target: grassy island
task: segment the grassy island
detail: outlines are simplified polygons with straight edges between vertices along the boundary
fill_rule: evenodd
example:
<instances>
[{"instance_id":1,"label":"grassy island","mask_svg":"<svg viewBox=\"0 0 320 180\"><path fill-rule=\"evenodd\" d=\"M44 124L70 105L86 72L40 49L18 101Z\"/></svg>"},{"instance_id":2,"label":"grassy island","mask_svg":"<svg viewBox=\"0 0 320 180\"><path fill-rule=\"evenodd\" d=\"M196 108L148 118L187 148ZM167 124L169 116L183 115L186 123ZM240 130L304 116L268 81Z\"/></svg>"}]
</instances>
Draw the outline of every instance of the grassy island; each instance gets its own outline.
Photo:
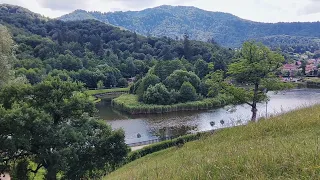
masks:
<instances>
[{"instance_id":1,"label":"grassy island","mask_svg":"<svg viewBox=\"0 0 320 180\"><path fill-rule=\"evenodd\" d=\"M182 111L203 110L204 110L221 107L232 103L233 102L233 98L229 96L225 95L220 95L214 98L210 98L204 99L200 101L195 101L191 102L181 103L170 105L156 105L144 104L143 102L139 102L138 100L138 96L137 95L129 94L124 94L117 98L113 99L112 104L113 107L124 112L131 114L151 114L162 113Z\"/></svg>"}]
</instances>

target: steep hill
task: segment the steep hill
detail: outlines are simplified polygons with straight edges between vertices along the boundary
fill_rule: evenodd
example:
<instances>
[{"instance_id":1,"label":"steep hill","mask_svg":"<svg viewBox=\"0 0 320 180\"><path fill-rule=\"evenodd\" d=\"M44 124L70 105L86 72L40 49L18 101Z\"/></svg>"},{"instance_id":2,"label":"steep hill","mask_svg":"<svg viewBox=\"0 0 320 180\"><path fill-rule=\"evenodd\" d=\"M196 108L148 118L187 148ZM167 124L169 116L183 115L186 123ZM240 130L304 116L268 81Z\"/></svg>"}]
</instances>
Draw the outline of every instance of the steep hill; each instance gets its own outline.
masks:
<instances>
[{"instance_id":1,"label":"steep hill","mask_svg":"<svg viewBox=\"0 0 320 180\"><path fill-rule=\"evenodd\" d=\"M183 34L188 33L191 39L206 41L212 38L217 42L223 45L231 47L238 47L244 41L250 39L255 39L268 36L275 36L284 35L310 37L320 37L320 22L273 23L262 23L245 20L231 14L219 12L212 12L199 9L194 7L176 6L169 6L165 5L159 7L147 9L140 11L114 12L105 13L95 12L88 12L81 10L74 11L73 13L62 16L59 19L67 21L74 20L81 20L90 18L114 25L123 27L129 30L145 35L151 35L160 37L165 36L173 38L182 38Z\"/></svg>"},{"instance_id":2,"label":"steep hill","mask_svg":"<svg viewBox=\"0 0 320 180\"><path fill-rule=\"evenodd\" d=\"M241 180L254 179L320 179L319 168L320 159L319 154L319 140L318 136L320 128L320 122L318 118L320 114L320 106L300 110L266 120L244 126L225 129L217 132L212 137L205 137L201 140L185 144L183 148L172 148L151 154L128 164L107 176L105 179L111 180L140 179L173 179L177 180L181 179L237 179Z\"/></svg>"}]
</instances>

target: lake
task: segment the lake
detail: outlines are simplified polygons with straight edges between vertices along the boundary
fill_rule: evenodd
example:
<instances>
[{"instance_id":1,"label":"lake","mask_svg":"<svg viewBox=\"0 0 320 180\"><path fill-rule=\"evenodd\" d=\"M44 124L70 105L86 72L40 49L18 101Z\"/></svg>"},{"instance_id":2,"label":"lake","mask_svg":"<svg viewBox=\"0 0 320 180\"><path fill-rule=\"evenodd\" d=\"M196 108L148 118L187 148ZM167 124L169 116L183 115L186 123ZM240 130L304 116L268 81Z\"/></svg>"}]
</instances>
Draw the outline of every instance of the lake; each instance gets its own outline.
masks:
<instances>
[{"instance_id":1,"label":"lake","mask_svg":"<svg viewBox=\"0 0 320 180\"><path fill-rule=\"evenodd\" d=\"M247 105L227 106L223 108L203 111L194 111L176 112L164 114L138 115L128 115L120 112L112 108L110 100L104 100L100 103L96 105L99 111L98 115L115 129L122 128L125 132L127 144L156 139L160 137L167 137L184 135L189 133L205 131L222 128L246 124L251 117L251 108ZM267 116L275 115L286 112L320 103L320 90L314 89L296 89L292 90L277 92L279 93L269 92L270 101L266 107L266 103L260 103L258 106L258 118L265 117L267 112ZM215 126L211 126L211 122L215 122ZM142 136L140 138L136 137L138 133ZM224 124L219 123L223 120Z\"/></svg>"}]
</instances>

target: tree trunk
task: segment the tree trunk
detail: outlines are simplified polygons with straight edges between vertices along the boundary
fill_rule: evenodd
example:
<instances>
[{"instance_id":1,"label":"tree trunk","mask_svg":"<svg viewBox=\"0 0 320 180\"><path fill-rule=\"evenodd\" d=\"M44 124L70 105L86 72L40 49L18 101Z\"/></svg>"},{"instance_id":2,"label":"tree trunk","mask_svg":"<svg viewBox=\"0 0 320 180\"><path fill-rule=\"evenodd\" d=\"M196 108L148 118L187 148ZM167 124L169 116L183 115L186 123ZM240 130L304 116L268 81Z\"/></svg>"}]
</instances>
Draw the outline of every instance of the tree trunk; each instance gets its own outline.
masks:
<instances>
[{"instance_id":1,"label":"tree trunk","mask_svg":"<svg viewBox=\"0 0 320 180\"><path fill-rule=\"evenodd\" d=\"M252 107L251 112L252 110L252 116L251 121L254 122L256 121L257 117L257 107L258 97L259 83L255 83L254 93Z\"/></svg>"},{"instance_id":2,"label":"tree trunk","mask_svg":"<svg viewBox=\"0 0 320 180\"><path fill-rule=\"evenodd\" d=\"M56 178L57 173L55 169L53 168L49 168L48 167L47 172L45 176L45 179L48 180L57 180L57 176Z\"/></svg>"},{"instance_id":3,"label":"tree trunk","mask_svg":"<svg viewBox=\"0 0 320 180\"><path fill-rule=\"evenodd\" d=\"M251 110L252 112L252 116L251 121L254 122L256 121L257 117L257 112L256 103L254 106L253 105Z\"/></svg>"}]
</instances>

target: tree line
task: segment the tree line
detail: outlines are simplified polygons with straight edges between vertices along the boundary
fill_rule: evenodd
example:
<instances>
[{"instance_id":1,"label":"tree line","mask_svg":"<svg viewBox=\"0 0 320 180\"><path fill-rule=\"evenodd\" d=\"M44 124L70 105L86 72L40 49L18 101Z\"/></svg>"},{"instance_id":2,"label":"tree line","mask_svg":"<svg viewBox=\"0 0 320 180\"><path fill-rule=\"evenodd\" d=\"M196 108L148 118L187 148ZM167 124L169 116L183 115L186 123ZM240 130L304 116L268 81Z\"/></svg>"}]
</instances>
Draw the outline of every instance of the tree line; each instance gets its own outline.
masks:
<instances>
[{"instance_id":1,"label":"tree line","mask_svg":"<svg viewBox=\"0 0 320 180\"><path fill-rule=\"evenodd\" d=\"M50 20L34 16L30 16L30 12L22 11L20 7L12 6L8 6L5 8L0 8L0 23L8 27L13 35L13 39L16 43L15 51L17 59L13 65L16 70L21 74L25 75L32 84L40 83L43 78L49 75L60 76L74 80L84 82L86 87L91 88L97 88L97 83L102 81L105 88L122 86L124 80L123 79L145 74L157 61L179 59L185 58L188 62L193 63L200 59L208 62L214 62L216 69L225 69L233 54L232 50L226 49L221 47L216 44L196 41L191 41L186 34L184 40L176 40L166 37L159 38L151 37L145 37L107 24L92 20L69 22L65 22L58 20Z\"/></svg>"}]
</instances>

